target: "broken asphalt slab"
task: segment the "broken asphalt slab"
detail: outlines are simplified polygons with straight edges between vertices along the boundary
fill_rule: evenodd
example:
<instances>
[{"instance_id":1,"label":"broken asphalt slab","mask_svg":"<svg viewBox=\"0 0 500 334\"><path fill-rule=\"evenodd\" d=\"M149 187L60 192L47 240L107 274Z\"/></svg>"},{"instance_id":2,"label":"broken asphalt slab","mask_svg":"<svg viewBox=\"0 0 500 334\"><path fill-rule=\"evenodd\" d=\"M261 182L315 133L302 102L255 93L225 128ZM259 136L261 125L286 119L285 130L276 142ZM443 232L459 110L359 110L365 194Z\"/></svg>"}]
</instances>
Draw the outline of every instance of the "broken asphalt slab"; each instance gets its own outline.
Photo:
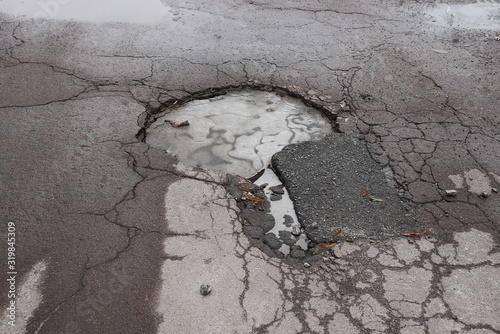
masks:
<instances>
[{"instance_id":1,"label":"broken asphalt slab","mask_svg":"<svg viewBox=\"0 0 500 334\"><path fill-rule=\"evenodd\" d=\"M356 238L385 239L389 237L400 236L409 231L414 231L419 228L415 222L414 209L410 203L398 195L397 190L389 185L391 178L383 172L378 164L374 162L363 143L353 136L341 134L332 134L321 140L289 145L273 156L272 165L288 190L294 203L297 215L309 238L316 243L330 243L336 241L334 235L341 229L343 237L338 240Z\"/></svg>"}]
</instances>

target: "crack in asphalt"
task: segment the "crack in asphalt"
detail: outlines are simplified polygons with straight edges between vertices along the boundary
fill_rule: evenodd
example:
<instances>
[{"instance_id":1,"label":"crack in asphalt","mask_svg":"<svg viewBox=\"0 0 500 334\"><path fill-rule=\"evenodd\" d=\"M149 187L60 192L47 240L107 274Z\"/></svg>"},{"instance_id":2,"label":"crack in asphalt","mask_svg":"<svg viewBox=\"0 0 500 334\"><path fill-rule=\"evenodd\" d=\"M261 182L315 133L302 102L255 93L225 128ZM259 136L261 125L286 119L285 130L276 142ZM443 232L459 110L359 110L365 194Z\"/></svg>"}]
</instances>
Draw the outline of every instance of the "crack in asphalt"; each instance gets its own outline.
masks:
<instances>
[{"instance_id":1,"label":"crack in asphalt","mask_svg":"<svg viewBox=\"0 0 500 334\"><path fill-rule=\"evenodd\" d=\"M288 7L278 7L265 3L250 0L249 3L250 4L263 9L267 9L285 11L297 11L315 13L322 13L322 12L339 14L348 15L359 15L371 17L377 17L374 15L361 12L346 12L338 10L325 8L323 9L314 9L286 6Z\"/></svg>"}]
</instances>

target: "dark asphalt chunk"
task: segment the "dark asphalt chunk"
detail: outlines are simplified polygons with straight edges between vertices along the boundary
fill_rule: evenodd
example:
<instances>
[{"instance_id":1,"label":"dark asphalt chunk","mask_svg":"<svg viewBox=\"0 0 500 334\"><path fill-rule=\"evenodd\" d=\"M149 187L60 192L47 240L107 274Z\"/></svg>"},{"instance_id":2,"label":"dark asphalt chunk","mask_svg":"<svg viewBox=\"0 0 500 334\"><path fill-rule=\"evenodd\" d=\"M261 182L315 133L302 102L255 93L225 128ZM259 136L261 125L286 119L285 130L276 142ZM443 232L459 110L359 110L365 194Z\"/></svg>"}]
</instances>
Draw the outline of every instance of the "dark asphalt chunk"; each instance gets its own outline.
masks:
<instances>
[{"instance_id":1,"label":"dark asphalt chunk","mask_svg":"<svg viewBox=\"0 0 500 334\"><path fill-rule=\"evenodd\" d=\"M344 229L341 238L350 237L380 239L398 235L415 228L415 215L413 206L398 196L396 189L389 186L379 164L373 161L363 143L351 136L342 134L333 134L320 141L308 142L287 146L273 157L271 164L288 190L295 205L298 217L309 238L317 243L332 242L333 236L340 228Z\"/></svg>"}]
</instances>

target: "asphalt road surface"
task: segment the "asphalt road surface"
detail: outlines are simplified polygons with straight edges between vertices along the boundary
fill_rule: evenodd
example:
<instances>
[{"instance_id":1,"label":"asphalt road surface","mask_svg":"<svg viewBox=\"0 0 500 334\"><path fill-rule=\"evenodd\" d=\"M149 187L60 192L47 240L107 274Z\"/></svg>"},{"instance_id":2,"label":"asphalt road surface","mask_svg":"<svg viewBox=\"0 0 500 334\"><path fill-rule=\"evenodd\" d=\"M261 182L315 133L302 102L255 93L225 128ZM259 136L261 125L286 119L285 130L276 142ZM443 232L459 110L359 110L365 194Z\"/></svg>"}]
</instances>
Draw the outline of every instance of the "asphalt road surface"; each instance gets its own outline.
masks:
<instances>
[{"instance_id":1,"label":"asphalt road surface","mask_svg":"<svg viewBox=\"0 0 500 334\"><path fill-rule=\"evenodd\" d=\"M133 0L119 6L56 0L15 2L2 0L0 8L0 332L40 334L143 333L448 333L491 334L500 332L500 197L500 6L498 2L448 1L284 1L145 1L139 6ZM249 229L240 197L235 197L226 173L188 166L160 149L149 146L145 138L149 127L168 107L242 88L273 91L299 98L329 118L339 138L348 138L357 144L334 154L343 146L334 141L319 147L309 143L285 149L279 160L284 184L289 187L305 231L318 243L292 260L275 255L259 235L259 228ZM376 221L376 226L346 235L335 236L337 227L349 230L349 221ZM383 178L371 190L364 187L366 173ZM248 208L265 218L251 194L246 192ZM386 223L395 227L382 238L374 237ZM316 231L312 214L322 214L328 209ZM317 201L300 202L312 192ZM380 211L382 206L396 210L394 215ZM329 175L342 179L340 189ZM399 205L409 206L408 217Z\"/></svg>"}]
</instances>

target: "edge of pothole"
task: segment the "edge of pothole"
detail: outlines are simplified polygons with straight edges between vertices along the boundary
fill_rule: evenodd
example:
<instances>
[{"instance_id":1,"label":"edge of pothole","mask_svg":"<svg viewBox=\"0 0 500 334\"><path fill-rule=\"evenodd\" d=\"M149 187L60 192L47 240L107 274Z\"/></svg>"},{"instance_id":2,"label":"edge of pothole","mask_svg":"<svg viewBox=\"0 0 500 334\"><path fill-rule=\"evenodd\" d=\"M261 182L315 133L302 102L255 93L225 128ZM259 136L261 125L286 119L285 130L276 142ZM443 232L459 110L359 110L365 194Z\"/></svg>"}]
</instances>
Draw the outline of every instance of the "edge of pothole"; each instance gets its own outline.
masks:
<instances>
[{"instance_id":1,"label":"edge of pothole","mask_svg":"<svg viewBox=\"0 0 500 334\"><path fill-rule=\"evenodd\" d=\"M273 92L281 96L287 96L298 99L304 103L307 107L311 107L317 110L330 121L333 132L340 132L337 123L337 115L334 110L315 102L301 94L288 88L272 85L244 83L245 84L227 86L214 88L210 88L191 93L187 91L184 97L176 98L172 98L163 103L158 108L150 105L145 105L146 111L138 118L138 125L140 128L135 136L141 142L146 142L147 131L152 124L160 117L167 113L169 109L178 108L192 101L197 100L207 99L219 96L225 95L231 92L238 91L253 90L269 92Z\"/></svg>"}]
</instances>

